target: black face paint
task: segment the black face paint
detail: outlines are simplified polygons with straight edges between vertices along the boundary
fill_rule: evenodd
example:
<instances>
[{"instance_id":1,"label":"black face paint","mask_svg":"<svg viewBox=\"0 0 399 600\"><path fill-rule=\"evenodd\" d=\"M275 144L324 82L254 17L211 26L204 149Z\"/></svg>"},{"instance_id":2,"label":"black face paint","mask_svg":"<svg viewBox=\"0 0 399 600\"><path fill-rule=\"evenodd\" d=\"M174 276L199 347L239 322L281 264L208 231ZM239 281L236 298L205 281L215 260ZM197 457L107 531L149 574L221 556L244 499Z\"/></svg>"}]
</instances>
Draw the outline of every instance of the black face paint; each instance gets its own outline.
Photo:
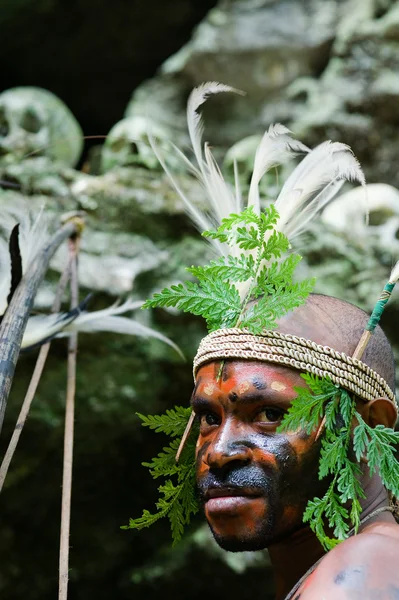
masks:
<instances>
[{"instance_id":1,"label":"black face paint","mask_svg":"<svg viewBox=\"0 0 399 600\"><path fill-rule=\"evenodd\" d=\"M211 363L202 367L200 373L202 381L193 400L193 408L202 422L197 447L197 484L207 520L219 546L231 551L254 550L264 548L283 539L303 527L303 512L309 499L324 493L329 482L319 482L317 475L321 441L315 442L314 434L307 435L305 431L277 433L278 411L287 410L296 394L294 389L301 381L300 376L286 368L267 365L263 363L237 363L227 361L223 366L223 376L216 381L215 373L220 371L220 363ZM272 385L277 382L281 387Z\"/></svg>"}]
</instances>

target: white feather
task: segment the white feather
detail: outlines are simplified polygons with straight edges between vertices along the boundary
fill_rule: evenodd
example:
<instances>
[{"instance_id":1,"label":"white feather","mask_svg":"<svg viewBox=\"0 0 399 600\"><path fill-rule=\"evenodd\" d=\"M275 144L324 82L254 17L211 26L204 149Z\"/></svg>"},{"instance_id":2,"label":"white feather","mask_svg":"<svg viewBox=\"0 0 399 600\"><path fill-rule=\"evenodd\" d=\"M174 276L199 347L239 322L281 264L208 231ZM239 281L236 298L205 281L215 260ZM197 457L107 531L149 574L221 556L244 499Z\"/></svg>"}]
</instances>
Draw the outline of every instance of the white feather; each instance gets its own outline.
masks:
<instances>
[{"instance_id":1,"label":"white feather","mask_svg":"<svg viewBox=\"0 0 399 600\"><path fill-rule=\"evenodd\" d=\"M30 317L24 335L21 348L26 349L42 343L54 337L65 337L73 332L90 333L105 331L144 337L154 337L169 345L183 358L185 357L178 346L163 334L137 322L130 318L116 316L124 313L135 310L141 307L144 302L140 300L136 301L128 298L123 304L117 302L105 309L91 312L84 311L79 313L75 310L68 313L59 313L47 315L37 315Z\"/></svg>"},{"instance_id":2,"label":"white feather","mask_svg":"<svg viewBox=\"0 0 399 600\"><path fill-rule=\"evenodd\" d=\"M56 313L48 315L37 315L31 316L28 320L21 345L21 349L26 349L44 343L45 341L54 337L59 333L70 323L77 318L77 312L72 312L70 313Z\"/></svg>"},{"instance_id":3,"label":"white feather","mask_svg":"<svg viewBox=\"0 0 399 600\"><path fill-rule=\"evenodd\" d=\"M274 125L271 125L264 135L256 151L248 199L248 206L253 206L256 214L260 214L259 182L268 170L286 161L286 160L299 152L309 152L309 148L289 135L291 133L289 129L278 123Z\"/></svg>"},{"instance_id":4,"label":"white feather","mask_svg":"<svg viewBox=\"0 0 399 600\"><path fill-rule=\"evenodd\" d=\"M222 219L235 211L237 204L237 191L235 195L230 185L225 181L208 145L204 144L204 156L202 147L203 121L199 109L209 96L223 92L229 92L243 94L241 91L226 85L215 82L207 82L192 91L189 98L187 108L187 120L189 133L195 157L199 167L196 172L198 178L206 190L210 212L208 229L218 227ZM220 254L227 254L227 247L214 240L210 240Z\"/></svg>"},{"instance_id":5,"label":"white feather","mask_svg":"<svg viewBox=\"0 0 399 600\"><path fill-rule=\"evenodd\" d=\"M389 283L392 284L397 283L397 282L399 279L399 261L397 261L391 272L389 279Z\"/></svg>"},{"instance_id":6,"label":"white feather","mask_svg":"<svg viewBox=\"0 0 399 600\"><path fill-rule=\"evenodd\" d=\"M210 150L209 145L205 143L204 150L207 171L207 175L202 179L205 185L211 202L212 213L216 218L213 226L218 227L223 219L229 216L236 209L236 198L229 184L225 181L218 165Z\"/></svg>"},{"instance_id":7,"label":"white feather","mask_svg":"<svg viewBox=\"0 0 399 600\"><path fill-rule=\"evenodd\" d=\"M306 156L287 179L275 204L280 216L277 228L290 238L302 232L306 223L334 197L340 186L341 181L357 181L365 186L365 179L359 163L349 147L344 144L327 141L319 145Z\"/></svg>"},{"instance_id":8,"label":"white feather","mask_svg":"<svg viewBox=\"0 0 399 600\"><path fill-rule=\"evenodd\" d=\"M103 331L112 332L129 335L135 335L143 337L154 337L171 346L184 360L184 356L179 347L167 337L159 332L137 322L130 318L116 316L142 307L143 301L134 301L129 299L122 304L116 303L106 309L90 312L82 312L75 320L71 322L60 332L61 336L76 332L93 333Z\"/></svg>"},{"instance_id":9,"label":"white feather","mask_svg":"<svg viewBox=\"0 0 399 600\"><path fill-rule=\"evenodd\" d=\"M198 229L202 232L212 227L212 223L203 211L200 211L186 196L168 167L154 138L149 134L149 142L154 153L168 177L173 186L183 202L189 215ZM195 169L187 159L185 160Z\"/></svg>"},{"instance_id":10,"label":"white feather","mask_svg":"<svg viewBox=\"0 0 399 600\"><path fill-rule=\"evenodd\" d=\"M9 251L8 242L0 238L0 315L3 315L7 307L7 298L10 290L11 280L11 268Z\"/></svg>"},{"instance_id":11,"label":"white feather","mask_svg":"<svg viewBox=\"0 0 399 600\"><path fill-rule=\"evenodd\" d=\"M276 227L290 239L304 231L308 223L337 193L345 180L357 181L365 185L364 175L357 160L348 146L342 143L324 142L311 151L303 144L292 137L290 130L281 124L274 124L266 131L256 151L248 198L247 206L253 206L256 213L260 214L259 182L266 172L274 166L282 163L295 154L305 152L306 156L287 179L275 203L276 208L280 216ZM238 90L216 82L208 82L193 90L188 100L187 113L188 128L195 157L198 164L198 169L177 149L175 149L205 188L207 199L205 209L199 209L185 196L160 155L159 150L152 145L162 165L183 201L189 214L199 230L217 228L223 219L233 212L240 212L244 208L242 200L236 163L234 166L235 191L224 179L207 143L202 144L203 124L199 109L209 96L222 92L230 92L243 93ZM217 241L211 240L220 254L237 253L237 248L228 249ZM266 235L271 235L270 230Z\"/></svg>"},{"instance_id":12,"label":"white feather","mask_svg":"<svg viewBox=\"0 0 399 600\"><path fill-rule=\"evenodd\" d=\"M235 211L238 213L242 211L243 209L242 202L242 198L241 185L239 179L238 167L236 159L234 159L233 163L234 167L234 171L235 191L236 202Z\"/></svg>"},{"instance_id":13,"label":"white feather","mask_svg":"<svg viewBox=\"0 0 399 600\"><path fill-rule=\"evenodd\" d=\"M109 307L105 309L90 312L86 311L82 312L77 318L73 324L72 331L90 331L90 323L93 321L97 321L110 316L114 316L138 309L142 306L143 302L142 300L133 300L129 297L124 303L116 302Z\"/></svg>"},{"instance_id":14,"label":"white feather","mask_svg":"<svg viewBox=\"0 0 399 600\"><path fill-rule=\"evenodd\" d=\"M11 232L14 226L19 222L19 235L18 237L24 273L29 265L48 240L48 220L44 212L44 207L43 205L38 213L34 213L32 209L25 203L16 203L12 205L1 205L0 212L1 226L3 230L3 236L8 240Z\"/></svg>"},{"instance_id":15,"label":"white feather","mask_svg":"<svg viewBox=\"0 0 399 600\"><path fill-rule=\"evenodd\" d=\"M24 202L14 202L12 206L8 204L2 204L0 207L0 224L1 229L0 250L0 315L3 315L7 307L7 298L10 291L11 279L11 262L9 250L9 241L10 235L15 225L19 224L18 240L21 256L23 273L25 273L38 253L48 241L48 221L43 211L43 207L36 215L28 205Z\"/></svg>"},{"instance_id":16,"label":"white feather","mask_svg":"<svg viewBox=\"0 0 399 600\"><path fill-rule=\"evenodd\" d=\"M243 95L243 92L227 85L216 82L207 82L195 88L194 88L189 97L187 107L187 121L190 138L196 159L200 168L202 169L202 136L204 127L201 115L198 110L210 96L223 92L231 92Z\"/></svg>"},{"instance_id":17,"label":"white feather","mask_svg":"<svg viewBox=\"0 0 399 600\"><path fill-rule=\"evenodd\" d=\"M65 334L74 331L93 333L102 331L112 332L129 335L135 335L143 337L152 337L160 340L170 346L184 359L184 355L178 346L166 336L155 330L129 318L116 316L107 316L96 319L75 325L75 322L68 326L63 332Z\"/></svg>"}]
</instances>

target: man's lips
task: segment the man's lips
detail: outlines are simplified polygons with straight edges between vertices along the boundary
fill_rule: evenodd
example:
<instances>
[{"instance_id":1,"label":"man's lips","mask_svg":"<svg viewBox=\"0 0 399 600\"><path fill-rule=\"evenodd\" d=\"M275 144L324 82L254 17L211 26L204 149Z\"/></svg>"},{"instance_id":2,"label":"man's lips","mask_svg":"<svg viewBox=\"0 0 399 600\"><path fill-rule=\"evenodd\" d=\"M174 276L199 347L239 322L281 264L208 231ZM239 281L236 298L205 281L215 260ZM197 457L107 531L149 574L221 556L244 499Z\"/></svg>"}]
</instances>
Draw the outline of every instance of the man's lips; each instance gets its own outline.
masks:
<instances>
[{"instance_id":1,"label":"man's lips","mask_svg":"<svg viewBox=\"0 0 399 600\"><path fill-rule=\"evenodd\" d=\"M261 491L251 488L232 487L228 486L221 488L210 488L204 493L205 506L205 510L208 515L219 516L233 516L247 506L255 501L260 499L261 495Z\"/></svg>"},{"instance_id":2,"label":"man's lips","mask_svg":"<svg viewBox=\"0 0 399 600\"><path fill-rule=\"evenodd\" d=\"M261 490L254 488L250 488L231 486L227 486L223 487L211 487L207 489L203 495L206 503L209 500L214 498L229 497L257 497L262 495Z\"/></svg>"}]
</instances>

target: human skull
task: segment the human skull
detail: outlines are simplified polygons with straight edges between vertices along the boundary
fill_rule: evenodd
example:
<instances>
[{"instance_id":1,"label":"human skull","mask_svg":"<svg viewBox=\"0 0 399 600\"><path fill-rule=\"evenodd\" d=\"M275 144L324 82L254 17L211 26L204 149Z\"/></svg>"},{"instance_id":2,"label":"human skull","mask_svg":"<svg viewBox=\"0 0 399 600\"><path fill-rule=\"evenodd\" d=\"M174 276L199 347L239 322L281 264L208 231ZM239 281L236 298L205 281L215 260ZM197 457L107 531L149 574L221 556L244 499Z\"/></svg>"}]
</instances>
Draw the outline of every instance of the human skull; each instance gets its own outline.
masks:
<instances>
[{"instance_id":1,"label":"human skull","mask_svg":"<svg viewBox=\"0 0 399 600\"><path fill-rule=\"evenodd\" d=\"M74 166L80 157L83 144L83 133L78 123L68 108L58 97L46 90L34 87L18 87L7 90L0 94L0 162L4 164L11 164L18 160L39 155L48 157L53 161L60 163L66 166Z\"/></svg>"},{"instance_id":2,"label":"human skull","mask_svg":"<svg viewBox=\"0 0 399 600\"><path fill-rule=\"evenodd\" d=\"M395 256L399 255L399 191L392 186L385 184L368 184L365 190L362 186L355 188L340 196L325 209L322 216L322 220L332 227L358 237L372 236L380 247L394 253ZM367 210L369 217L369 226L365 227Z\"/></svg>"},{"instance_id":3,"label":"human skull","mask_svg":"<svg viewBox=\"0 0 399 600\"><path fill-rule=\"evenodd\" d=\"M168 160L170 157L170 146L167 142L168 136L168 132L161 126L153 121L149 122L148 118L140 116L132 116L121 120L111 129L105 141L102 152L102 158L101 163L103 172L106 172L117 166L141 166L151 169L155 169L160 168L159 162L150 145L148 138L149 134L157 139L158 145L162 149L168 152Z\"/></svg>"}]
</instances>

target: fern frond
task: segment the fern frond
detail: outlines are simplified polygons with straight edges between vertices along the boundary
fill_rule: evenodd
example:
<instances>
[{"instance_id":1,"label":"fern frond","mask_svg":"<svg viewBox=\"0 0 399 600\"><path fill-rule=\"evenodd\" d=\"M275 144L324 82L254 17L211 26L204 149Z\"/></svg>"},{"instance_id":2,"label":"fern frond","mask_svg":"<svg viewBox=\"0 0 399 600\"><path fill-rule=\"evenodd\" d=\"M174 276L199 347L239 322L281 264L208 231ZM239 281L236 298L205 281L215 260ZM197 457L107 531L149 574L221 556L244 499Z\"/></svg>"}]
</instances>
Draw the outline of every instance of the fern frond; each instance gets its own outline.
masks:
<instances>
[{"instance_id":1,"label":"fern frond","mask_svg":"<svg viewBox=\"0 0 399 600\"><path fill-rule=\"evenodd\" d=\"M186 427L188 419L191 413L191 409L177 406L173 409L168 409L164 415L150 415L146 416L139 414L142 424L158 432L165 433L174 438L168 446L164 448L155 458L148 462L144 462L143 466L148 467L153 478L164 477L168 478L158 489L160 496L156 504L157 512L152 513L146 509L138 519L130 519L128 524L121 529L140 529L151 526L163 517L168 517L170 522L173 540L174 544L182 537L184 526L189 524L191 516L198 511L198 504L195 493L195 446L198 428L194 427L190 435L187 443L181 455L179 463L175 460L177 449L180 441L178 436L182 435ZM170 477L178 478L176 483Z\"/></svg>"}]
</instances>

